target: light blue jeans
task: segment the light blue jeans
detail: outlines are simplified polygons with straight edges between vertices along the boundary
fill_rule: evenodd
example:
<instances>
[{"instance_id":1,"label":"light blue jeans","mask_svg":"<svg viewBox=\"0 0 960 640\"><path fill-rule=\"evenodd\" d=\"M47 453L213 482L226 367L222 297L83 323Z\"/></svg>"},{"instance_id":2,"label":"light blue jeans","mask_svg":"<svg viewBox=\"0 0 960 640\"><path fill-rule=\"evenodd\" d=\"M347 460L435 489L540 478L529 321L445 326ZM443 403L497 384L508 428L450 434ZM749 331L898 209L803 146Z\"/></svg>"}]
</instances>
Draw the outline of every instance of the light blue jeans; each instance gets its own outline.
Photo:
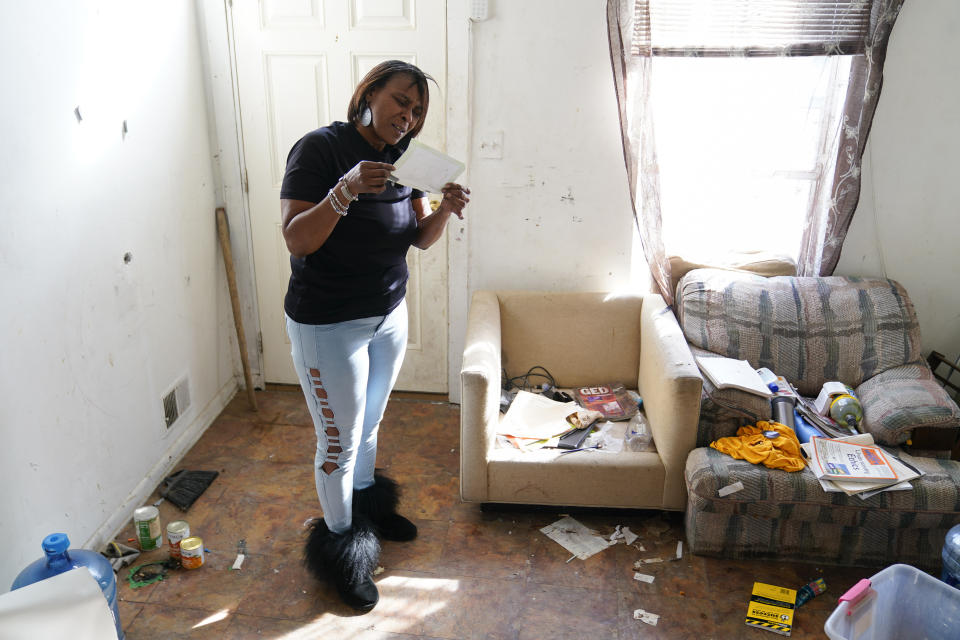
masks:
<instances>
[{"instance_id":1,"label":"light blue jeans","mask_svg":"<svg viewBox=\"0 0 960 640\"><path fill-rule=\"evenodd\" d=\"M402 363L407 343L408 327L407 307L404 301L387 316L378 316L323 325L300 324L287 317L287 331L290 338L292 358L316 429L315 484L327 526L332 532L341 533L351 529L353 491L373 486L379 424Z\"/></svg>"}]
</instances>

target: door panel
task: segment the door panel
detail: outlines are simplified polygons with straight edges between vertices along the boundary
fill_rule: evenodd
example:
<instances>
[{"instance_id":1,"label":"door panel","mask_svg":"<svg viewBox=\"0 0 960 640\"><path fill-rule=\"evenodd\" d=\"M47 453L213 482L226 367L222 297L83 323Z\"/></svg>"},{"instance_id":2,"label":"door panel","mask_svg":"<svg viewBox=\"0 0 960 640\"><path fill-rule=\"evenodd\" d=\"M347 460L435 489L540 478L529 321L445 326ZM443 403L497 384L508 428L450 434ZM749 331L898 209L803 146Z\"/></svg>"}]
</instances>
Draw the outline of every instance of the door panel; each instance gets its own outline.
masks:
<instances>
[{"instance_id":1,"label":"door panel","mask_svg":"<svg viewBox=\"0 0 960 640\"><path fill-rule=\"evenodd\" d=\"M236 47L238 87L262 338L264 373L266 382L298 383L291 363L282 302L290 272L289 257L280 228L279 192L290 147L305 133L336 120L345 120L348 101L358 81L375 65L390 58L412 62L435 78L428 118L418 139L431 146L444 150L445 3L441 0L251 0L235 0L232 10ZM410 270L407 299L410 316L410 336L405 360L396 388L401 390L447 392L447 251L445 238L425 252L412 247L407 257Z\"/></svg>"}]
</instances>

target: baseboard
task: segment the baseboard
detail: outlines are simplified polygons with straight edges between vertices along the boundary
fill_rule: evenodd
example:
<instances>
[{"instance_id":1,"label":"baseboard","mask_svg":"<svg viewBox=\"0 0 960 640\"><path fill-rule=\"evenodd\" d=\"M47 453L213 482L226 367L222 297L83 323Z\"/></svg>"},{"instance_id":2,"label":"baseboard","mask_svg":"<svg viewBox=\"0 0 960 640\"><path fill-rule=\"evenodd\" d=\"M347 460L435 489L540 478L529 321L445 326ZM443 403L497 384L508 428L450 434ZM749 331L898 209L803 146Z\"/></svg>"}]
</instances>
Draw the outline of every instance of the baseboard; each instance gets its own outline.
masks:
<instances>
[{"instance_id":1,"label":"baseboard","mask_svg":"<svg viewBox=\"0 0 960 640\"><path fill-rule=\"evenodd\" d=\"M157 486L173 469L194 445L240 389L239 379L231 378L195 417L195 418L159 457L158 461L128 496L106 521L102 523L81 548L96 550L100 550L120 532L131 520L135 509L145 504Z\"/></svg>"}]
</instances>

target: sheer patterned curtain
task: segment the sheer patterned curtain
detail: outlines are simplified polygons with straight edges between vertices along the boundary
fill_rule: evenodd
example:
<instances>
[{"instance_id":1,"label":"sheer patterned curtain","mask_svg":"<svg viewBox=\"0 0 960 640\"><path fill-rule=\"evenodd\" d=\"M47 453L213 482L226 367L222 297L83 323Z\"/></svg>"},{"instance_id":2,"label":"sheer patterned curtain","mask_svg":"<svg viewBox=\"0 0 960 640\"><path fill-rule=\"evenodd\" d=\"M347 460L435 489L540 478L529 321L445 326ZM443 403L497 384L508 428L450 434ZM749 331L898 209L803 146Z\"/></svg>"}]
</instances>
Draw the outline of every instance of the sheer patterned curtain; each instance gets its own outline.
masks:
<instances>
[{"instance_id":1,"label":"sheer patterned curtain","mask_svg":"<svg viewBox=\"0 0 960 640\"><path fill-rule=\"evenodd\" d=\"M796 238L798 271L802 275L828 274L833 271L858 198L862 155L878 97L888 37L903 0L659 0L608 0L607 12L611 58L620 113L623 150L638 231L654 281L669 304L673 302L670 268L664 244L661 189L662 177L655 138L653 65L654 58L781 58L803 56L844 56L850 59L846 95L837 117L822 119L824 130L812 134L822 142L816 161L811 161L809 197L805 199L801 238ZM723 182L720 170L732 158L721 154L697 161L716 164L716 181ZM700 103L710 105L719 95L698 95ZM668 202L666 216L675 215Z\"/></svg>"},{"instance_id":2,"label":"sheer patterned curtain","mask_svg":"<svg viewBox=\"0 0 960 640\"><path fill-rule=\"evenodd\" d=\"M859 200L861 181L862 158L882 85L882 73L890 34L904 0L878 0L868 4L870 9L863 49L852 58L846 98L836 152L833 175L823 181L818 189L804 229L798 261L798 275L831 275L835 270L847 232Z\"/></svg>"}]
</instances>

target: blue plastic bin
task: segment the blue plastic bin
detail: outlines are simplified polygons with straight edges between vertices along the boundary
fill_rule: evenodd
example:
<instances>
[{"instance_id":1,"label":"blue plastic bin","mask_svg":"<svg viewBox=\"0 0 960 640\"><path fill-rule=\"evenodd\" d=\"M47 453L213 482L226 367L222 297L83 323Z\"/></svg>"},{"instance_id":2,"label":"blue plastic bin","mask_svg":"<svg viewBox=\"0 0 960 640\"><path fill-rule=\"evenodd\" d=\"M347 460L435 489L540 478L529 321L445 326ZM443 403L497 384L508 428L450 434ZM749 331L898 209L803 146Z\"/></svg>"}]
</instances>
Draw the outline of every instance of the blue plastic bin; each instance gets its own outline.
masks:
<instances>
[{"instance_id":1,"label":"blue plastic bin","mask_svg":"<svg viewBox=\"0 0 960 640\"><path fill-rule=\"evenodd\" d=\"M960 636L960 591L916 568L905 564L895 564L884 569L870 578L874 593L852 607L845 602L841 603L827 619L824 629L831 640L957 640Z\"/></svg>"}]
</instances>

